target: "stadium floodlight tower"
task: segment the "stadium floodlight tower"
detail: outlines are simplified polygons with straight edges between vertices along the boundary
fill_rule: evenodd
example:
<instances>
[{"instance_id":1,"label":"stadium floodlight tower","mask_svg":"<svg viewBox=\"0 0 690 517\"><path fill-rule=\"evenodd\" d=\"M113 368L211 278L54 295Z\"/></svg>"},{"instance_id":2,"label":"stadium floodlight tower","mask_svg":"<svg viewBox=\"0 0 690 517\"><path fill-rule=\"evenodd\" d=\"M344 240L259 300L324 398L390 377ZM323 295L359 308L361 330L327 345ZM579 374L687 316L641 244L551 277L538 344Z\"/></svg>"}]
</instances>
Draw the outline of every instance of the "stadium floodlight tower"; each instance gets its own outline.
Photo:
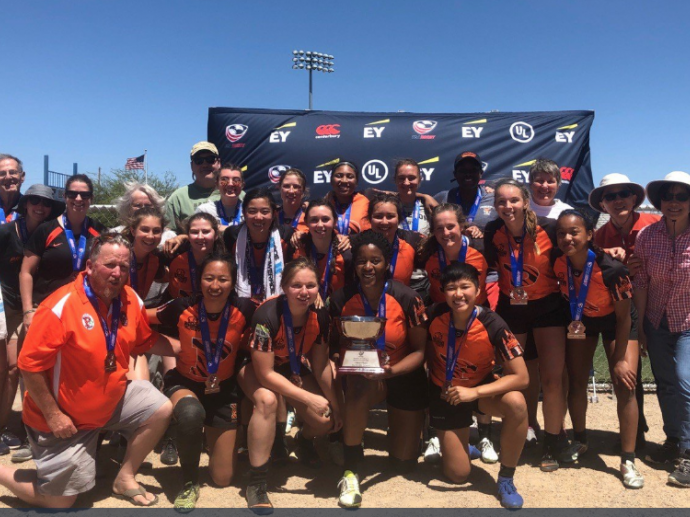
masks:
<instances>
[{"instance_id":1,"label":"stadium floodlight tower","mask_svg":"<svg viewBox=\"0 0 690 517\"><path fill-rule=\"evenodd\" d=\"M317 72L330 73L334 72L334 56L332 55L311 51L293 50L292 68L301 70L306 69L309 73L309 110L312 110L312 72L317 71Z\"/></svg>"}]
</instances>

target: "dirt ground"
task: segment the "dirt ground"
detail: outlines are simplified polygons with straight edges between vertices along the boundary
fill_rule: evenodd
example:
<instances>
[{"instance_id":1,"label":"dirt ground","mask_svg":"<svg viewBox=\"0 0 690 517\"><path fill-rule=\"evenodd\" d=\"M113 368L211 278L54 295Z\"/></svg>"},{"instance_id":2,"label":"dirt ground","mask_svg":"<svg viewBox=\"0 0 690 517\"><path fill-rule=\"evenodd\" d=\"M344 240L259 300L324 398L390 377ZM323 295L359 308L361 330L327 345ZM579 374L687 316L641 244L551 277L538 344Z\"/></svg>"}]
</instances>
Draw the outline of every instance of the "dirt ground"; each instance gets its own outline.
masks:
<instances>
[{"instance_id":1,"label":"dirt ground","mask_svg":"<svg viewBox=\"0 0 690 517\"><path fill-rule=\"evenodd\" d=\"M590 404L588 424L590 430L590 451L574 466L562 468L554 473L542 473L535 465L540 457L540 448L526 450L515 477L515 483L525 500L525 507L540 508L567 508L584 507L603 508L626 507L645 508L649 507L682 508L690 504L690 491L666 485L667 470L658 470L638 459L637 463L647 485L641 490L625 490L619 478L619 458L614 451L617 439L617 422L615 400L609 393L599 394L599 403ZM417 471L405 478L385 471L386 420L384 411L373 410L365 439L365 459L362 474L363 507L378 507L499 508L495 493L495 480L499 467L475 461L469 483L459 486L445 482L439 467L420 462ZM337 483L342 471L327 460L321 469L313 470L300 465L288 464L271 468L270 479L271 502L278 508L337 507ZM118 466L112 459L115 449L104 444L99 456L97 485L95 489L79 497L76 506L101 508L132 507L127 503L110 497L112 481ZM181 485L180 466L169 467L161 464L156 453L148 457L154 468L139 472L138 480L150 491L159 494L159 507L170 507ZM213 487L206 469L202 468L203 485L198 507L206 508L229 507L245 507L244 493L240 488L247 463L240 463L236 486L223 489ZM645 398L645 410L651 430L647 435L650 450L663 439L660 411L655 396L649 393ZM4 488L0 488L0 507L26 507ZM0 465L11 465L9 455L0 457ZM495 421L493 434L497 440L500 424ZM326 457L323 442L318 449ZM208 465L205 453L202 457L202 465ZM34 463L28 463L19 468L32 468ZM287 442L292 447L292 437Z\"/></svg>"}]
</instances>

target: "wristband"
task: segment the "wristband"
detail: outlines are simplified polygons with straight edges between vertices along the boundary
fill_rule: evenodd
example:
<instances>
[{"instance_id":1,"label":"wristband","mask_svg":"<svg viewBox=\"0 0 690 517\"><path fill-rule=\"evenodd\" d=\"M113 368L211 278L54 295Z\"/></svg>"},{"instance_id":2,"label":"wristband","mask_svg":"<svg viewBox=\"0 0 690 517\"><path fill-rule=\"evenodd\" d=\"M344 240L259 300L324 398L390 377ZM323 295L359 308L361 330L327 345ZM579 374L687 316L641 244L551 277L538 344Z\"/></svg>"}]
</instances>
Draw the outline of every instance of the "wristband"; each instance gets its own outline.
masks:
<instances>
[{"instance_id":1,"label":"wristband","mask_svg":"<svg viewBox=\"0 0 690 517\"><path fill-rule=\"evenodd\" d=\"M23 312L23 316L26 316L27 314L36 312L36 309L31 309Z\"/></svg>"}]
</instances>

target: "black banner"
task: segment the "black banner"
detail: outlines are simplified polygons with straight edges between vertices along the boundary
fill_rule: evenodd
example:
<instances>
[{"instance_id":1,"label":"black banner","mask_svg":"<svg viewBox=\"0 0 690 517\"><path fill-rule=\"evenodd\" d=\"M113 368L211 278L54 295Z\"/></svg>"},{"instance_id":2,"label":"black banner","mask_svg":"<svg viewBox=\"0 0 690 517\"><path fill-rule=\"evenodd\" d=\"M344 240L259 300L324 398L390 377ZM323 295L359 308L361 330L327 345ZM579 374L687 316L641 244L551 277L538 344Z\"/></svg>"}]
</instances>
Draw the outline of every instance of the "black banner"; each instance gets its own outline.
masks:
<instances>
[{"instance_id":1,"label":"black banner","mask_svg":"<svg viewBox=\"0 0 690 517\"><path fill-rule=\"evenodd\" d=\"M246 189L277 182L281 171L289 167L298 167L307 175L312 197L325 194L330 188L330 168L340 160L354 161L361 168L360 191L369 187L396 190L392 181L395 161L402 158L412 158L420 164L423 182L419 191L432 194L451 188L454 157L461 152L472 151L480 155L485 169L484 179L490 180L507 176L526 182L530 166L536 158L550 158L560 166L563 183L557 197L573 206L585 205L593 184L590 160L589 134L594 117L594 111L447 114L383 113L273 110L230 108L209 108L208 140L216 144L223 160L235 163L245 169Z\"/></svg>"}]
</instances>

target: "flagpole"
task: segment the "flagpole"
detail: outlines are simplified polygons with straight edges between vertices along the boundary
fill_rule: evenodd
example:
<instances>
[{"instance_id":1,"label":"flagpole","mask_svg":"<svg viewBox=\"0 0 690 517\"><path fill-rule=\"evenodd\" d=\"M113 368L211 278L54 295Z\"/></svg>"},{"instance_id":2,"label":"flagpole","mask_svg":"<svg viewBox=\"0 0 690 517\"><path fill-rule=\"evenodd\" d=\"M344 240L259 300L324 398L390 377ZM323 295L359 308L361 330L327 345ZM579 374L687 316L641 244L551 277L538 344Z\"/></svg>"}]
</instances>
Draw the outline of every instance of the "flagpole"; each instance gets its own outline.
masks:
<instances>
[{"instance_id":1,"label":"flagpole","mask_svg":"<svg viewBox=\"0 0 690 517\"><path fill-rule=\"evenodd\" d=\"M148 167L147 154L147 150L145 149L144 157L145 171L145 184L148 184Z\"/></svg>"}]
</instances>

